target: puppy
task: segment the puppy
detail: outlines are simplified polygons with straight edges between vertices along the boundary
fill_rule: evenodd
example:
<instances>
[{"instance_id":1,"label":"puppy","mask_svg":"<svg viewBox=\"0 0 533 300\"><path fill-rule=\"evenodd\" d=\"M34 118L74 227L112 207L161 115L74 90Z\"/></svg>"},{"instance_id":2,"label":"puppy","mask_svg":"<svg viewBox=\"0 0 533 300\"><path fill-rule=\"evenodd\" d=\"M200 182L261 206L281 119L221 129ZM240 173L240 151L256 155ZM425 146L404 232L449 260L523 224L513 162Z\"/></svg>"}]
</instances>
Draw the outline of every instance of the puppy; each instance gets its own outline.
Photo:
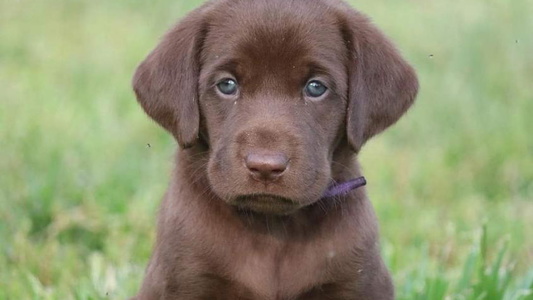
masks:
<instances>
[{"instance_id":1,"label":"puppy","mask_svg":"<svg viewBox=\"0 0 533 300\"><path fill-rule=\"evenodd\" d=\"M166 34L159 44L138 67L133 79L133 85L139 102L147 114L173 135L180 146L176 156L176 166L159 214L157 238L141 289L136 299L262 299L266 300L313 299L393 299L394 294L390 276L380 256L376 218L366 194L357 160L357 154L366 141L396 122L413 103L419 87L415 73L390 42L365 16L338 0L217 0L208 2L192 12Z\"/></svg>"}]
</instances>

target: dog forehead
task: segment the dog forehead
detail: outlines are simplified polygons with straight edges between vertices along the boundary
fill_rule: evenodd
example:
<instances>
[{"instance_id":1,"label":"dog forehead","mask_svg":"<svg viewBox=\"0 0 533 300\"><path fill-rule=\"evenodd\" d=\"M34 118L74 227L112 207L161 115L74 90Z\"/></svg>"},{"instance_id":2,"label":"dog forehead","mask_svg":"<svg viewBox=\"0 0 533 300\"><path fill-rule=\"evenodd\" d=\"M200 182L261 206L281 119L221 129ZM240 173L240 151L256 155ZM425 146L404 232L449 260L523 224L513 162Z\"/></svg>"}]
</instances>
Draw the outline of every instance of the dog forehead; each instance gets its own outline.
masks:
<instances>
[{"instance_id":1,"label":"dog forehead","mask_svg":"<svg viewBox=\"0 0 533 300\"><path fill-rule=\"evenodd\" d=\"M285 74L290 75L291 72L302 73L302 69L309 69L310 65L319 64L333 68L337 65L343 65L346 50L338 45L344 45L336 16L328 10L326 6L316 1L272 1L243 1L237 2L225 9L218 9L211 21L205 38L202 58L205 66L221 64L232 64L243 72L251 71L265 75L270 74Z\"/></svg>"}]
</instances>

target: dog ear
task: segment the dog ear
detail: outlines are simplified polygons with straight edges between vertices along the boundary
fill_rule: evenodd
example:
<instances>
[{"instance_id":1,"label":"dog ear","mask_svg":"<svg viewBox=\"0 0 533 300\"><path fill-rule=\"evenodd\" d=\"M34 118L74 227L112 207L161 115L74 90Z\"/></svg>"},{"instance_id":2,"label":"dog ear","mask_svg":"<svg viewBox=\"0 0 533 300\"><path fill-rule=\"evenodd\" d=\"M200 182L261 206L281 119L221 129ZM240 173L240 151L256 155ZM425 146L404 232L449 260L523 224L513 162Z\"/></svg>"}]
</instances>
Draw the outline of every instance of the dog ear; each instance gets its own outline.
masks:
<instances>
[{"instance_id":1,"label":"dog ear","mask_svg":"<svg viewBox=\"0 0 533 300\"><path fill-rule=\"evenodd\" d=\"M347 134L348 142L357 153L364 143L369 139L393 124L404 114L414 101L418 90L418 81L414 70L401 56L395 47L381 31L373 25L369 19L360 13L348 8L341 15L342 31L349 54L348 78L349 78L347 123Z\"/></svg>"},{"instance_id":2,"label":"dog ear","mask_svg":"<svg viewBox=\"0 0 533 300\"><path fill-rule=\"evenodd\" d=\"M138 101L148 115L174 136L182 148L192 147L198 138L200 120L198 102L198 79L200 68L199 58L204 38L207 30L206 20L206 10L204 6L191 13L166 34L158 45L137 68L132 83Z\"/></svg>"}]
</instances>

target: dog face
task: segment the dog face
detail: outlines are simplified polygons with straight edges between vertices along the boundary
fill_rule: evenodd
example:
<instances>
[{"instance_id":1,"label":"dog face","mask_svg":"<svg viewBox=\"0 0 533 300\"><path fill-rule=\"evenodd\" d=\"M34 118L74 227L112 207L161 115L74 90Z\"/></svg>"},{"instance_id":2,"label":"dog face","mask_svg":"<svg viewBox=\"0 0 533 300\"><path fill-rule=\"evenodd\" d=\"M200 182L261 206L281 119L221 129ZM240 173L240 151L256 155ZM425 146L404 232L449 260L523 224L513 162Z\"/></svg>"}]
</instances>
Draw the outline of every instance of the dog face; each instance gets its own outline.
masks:
<instances>
[{"instance_id":1,"label":"dog face","mask_svg":"<svg viewBox=\"0 0 533 300\"><path fill-rule=\"evenodd\" d=\"M362 15L335 1L228 1L210 2L192 13L173 29L139 67L134 78L134 87L139 101L148 114L173 134L184 149L192 146L200 139L209 146L209 160L206 173L213 192L229 204L245 209L268 214L288 214L317 201L332 180L332 167L335 151L339 145L350 145L355 153L370 138L395 122L408 108L416 95L417 83L414 73L384 36Z\"/></svg>"},{"instance_id":2,"label":"dog face","mask_svg":"<svg viewBox=\"0 0 533 300\"><path fill-rule=\"evenodd\" d=\"M212 151L208 167L208 177L215 193L230 203L241 207L263 212L276 213L286 213L318 200L331 180L330 168L333 151L344 127L346 107L347 75L344 67L348 60L344 49L334 46L344 43L334 23L334 19L321 17L317 11L298 15L290 10L268 19L270 5L255 6L253 10L248 10L248 3L243 2L232 10L251 11L238 20L227 14L219 14L211 26L212 30L206 36L199 83L201 115L205 118L206 131ZM236 35L232 28L239 28Z\"/></svg>"}]
</instances>

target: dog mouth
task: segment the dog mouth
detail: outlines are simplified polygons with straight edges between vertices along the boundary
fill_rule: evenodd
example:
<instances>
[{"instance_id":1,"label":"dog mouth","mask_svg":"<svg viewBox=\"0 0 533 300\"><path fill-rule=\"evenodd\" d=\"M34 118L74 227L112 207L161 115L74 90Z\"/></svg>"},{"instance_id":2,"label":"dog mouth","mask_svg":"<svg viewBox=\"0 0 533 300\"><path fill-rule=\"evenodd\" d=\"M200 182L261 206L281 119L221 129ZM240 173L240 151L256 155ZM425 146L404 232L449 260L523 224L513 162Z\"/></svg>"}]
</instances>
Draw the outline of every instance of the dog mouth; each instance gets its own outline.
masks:
<instances>
[{"instance_id":1,"label":"dog mouth","mask_svg":"<svg viewBox=\"0 0 533 300\"><path fill-rule=\"evenodd\" d=\"M259 213L277 215L287 215L293 213L301 207L302 205L288 198L283 197L275 195L267 194L251 194L249 195L245 195L237 196L231 204L238 208L240 210L247 210Z\"/></svg>"}]
</instances>

